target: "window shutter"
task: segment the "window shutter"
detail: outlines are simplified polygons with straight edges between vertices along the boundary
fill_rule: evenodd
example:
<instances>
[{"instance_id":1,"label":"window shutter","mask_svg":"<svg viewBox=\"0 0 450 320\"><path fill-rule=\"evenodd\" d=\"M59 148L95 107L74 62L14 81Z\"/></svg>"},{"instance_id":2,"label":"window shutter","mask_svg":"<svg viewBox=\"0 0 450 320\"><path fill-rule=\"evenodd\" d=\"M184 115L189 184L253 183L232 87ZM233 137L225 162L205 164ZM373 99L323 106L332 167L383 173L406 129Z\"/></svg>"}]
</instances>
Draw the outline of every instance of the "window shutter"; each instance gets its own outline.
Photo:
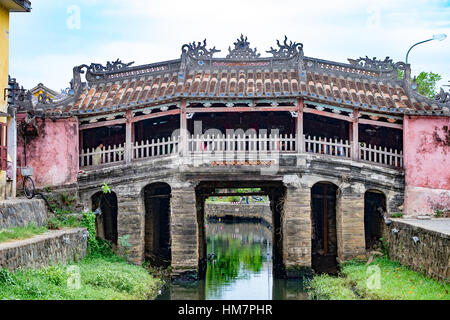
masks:
<instances>
[{"instance_id":1,"label":"window shutter","mask_svg":"<svg viewBox=\"0 0 450 320\"><path fill-rule=\"evenodd\" d=\"M2 171L6 171L7 169L7 159L8 155L7 140L7 123L0 123L0 170Z\"/></svg>"}]
</instances>

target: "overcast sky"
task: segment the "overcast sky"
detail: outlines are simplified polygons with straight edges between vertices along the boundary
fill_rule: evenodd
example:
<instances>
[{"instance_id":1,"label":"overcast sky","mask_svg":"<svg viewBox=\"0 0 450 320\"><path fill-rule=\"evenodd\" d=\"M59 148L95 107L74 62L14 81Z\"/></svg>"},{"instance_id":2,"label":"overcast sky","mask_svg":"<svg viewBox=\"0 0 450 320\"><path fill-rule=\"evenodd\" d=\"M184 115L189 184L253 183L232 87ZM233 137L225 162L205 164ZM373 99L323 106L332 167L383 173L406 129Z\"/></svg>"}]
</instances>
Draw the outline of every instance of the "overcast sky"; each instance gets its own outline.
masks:
<instances>
[{"instance_id":1,"label":"overcast sky","mask_svg":"<svg viewBox=\"0 0 450 320\"><path fill-rule=\"evenodd\" d=\"M263 56L269 56L265 51L276 45L276 39L283 39L285 34L291 40L303 43L306 56L347 63L347 58L372 57L383 59L389 55L395 62L404 60L408 48L416 42L430 38L433 34L446 33L449 37L442 42L434 41L418 46L411 51L409 58L414 74L424 71L432 71L443 75L443 81L439 84L447 84L450 78L450 1L383 0L373 1L352 0L348 1L250 0L168 0L162 1L122 0L32 0L32 13L13 13L10 26L10 74L28 89L41 82L57 91L67 87L72 77L72 70L75 65L106 62L119 58L124 62L135 61L137 65L179 58L184 43L206 39L208 46L222 50L217 56L226 56L228 48L242 33L247 36L252 47L256 47Z\"/></svg>"}]
</instances>

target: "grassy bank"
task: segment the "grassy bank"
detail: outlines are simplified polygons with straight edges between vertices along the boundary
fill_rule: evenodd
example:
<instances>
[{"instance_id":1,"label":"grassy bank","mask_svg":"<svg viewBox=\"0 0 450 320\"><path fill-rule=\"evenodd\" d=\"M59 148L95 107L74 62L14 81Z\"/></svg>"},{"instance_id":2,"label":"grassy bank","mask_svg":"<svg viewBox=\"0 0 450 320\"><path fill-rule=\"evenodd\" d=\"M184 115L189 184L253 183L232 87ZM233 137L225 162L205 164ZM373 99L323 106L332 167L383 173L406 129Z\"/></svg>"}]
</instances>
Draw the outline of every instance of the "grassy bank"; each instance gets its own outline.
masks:
<instances>
[{"instance_id":1,"label":"grassy bank","mask_svg":"<svg viewBox=\"0 0 450 320\"><path fill-rule=\"evenodd\" d=\"M0 268L0 299L37 300L135 300L154 299L159 289L162 285L161 281L153 277L142 267L128 264L124 259L114 255L98 256L89 257L75 264L53 266L36 270L21 270L14 273ZM79 286L77 286L77 278L79 281Z\"/></svg>"},{"instance_id":2,"label":"grassy bank","mask_svg":"<svg viewBox=\"0 0 450 320\"><path fill-rule=\"evenodd\" d=\"M48 228L44 227L38 227L35 225L28 225L30 226L22 227L16 227L4 229L0 230L0 243L8 242L18 240L22 240L26 239L31 238L34 236L42 234L46 232Z\"/></svg>"},{"instance_id":3,"label":"grassy bank","mask_svg":"<svg viewBox=\"0 0 450 320\"><path fill-rule=\"evenodd\" d=\"M351 261L341 265L341 272L339 277L334 277L327 275L323 275L315 276L309 284L311 297L315 299L338 300L356 300L360 299L377 300L450 300L449 289L450 291L450 283L442 283L432 279L427 278L423 275L399 264L391 261L386 257L375 258L368 266L365 261Z\"/></svg>"},{"instance_id":4,"label":"grassy bank","mask_svg":"<svg viewBox=\"0 0 450 320\"><path fill-rule=\"evenodd\" d=\"M12 272L5 269L0 269L0 300L141 300L154 299L164 282L149 274L145 267L128 264L125 258L120 257L113 253L110 244L97 238L95 232L95 215L91 213L83 213L78 219L67 212L61 212L50 218L48 222L48 228L53 229L73 227L84 227L88 229L90 236L88 240L88 256L79 262L66 265L57 265L35 270L29 269Z\"/></svg>"}]
</instances>

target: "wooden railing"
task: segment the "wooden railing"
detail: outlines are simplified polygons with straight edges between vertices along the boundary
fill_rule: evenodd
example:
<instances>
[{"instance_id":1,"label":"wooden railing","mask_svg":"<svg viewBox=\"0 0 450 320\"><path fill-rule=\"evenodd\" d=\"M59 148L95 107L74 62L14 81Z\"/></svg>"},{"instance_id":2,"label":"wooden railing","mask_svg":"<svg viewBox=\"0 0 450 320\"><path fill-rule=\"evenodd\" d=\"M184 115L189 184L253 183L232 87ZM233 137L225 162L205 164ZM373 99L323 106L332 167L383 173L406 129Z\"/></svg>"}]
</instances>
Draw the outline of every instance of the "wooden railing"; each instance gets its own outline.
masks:
<instances>
[{"instance_id":1,"label":"wooden railing","mask_svg":"<svg viewBox=\"0 0 450 320\"><path fill-rule=\"evenodd\" d=\"M315 137L311 137L309 136L304 138L305 144L305 151L311 153L342 157L351 158L351 143L347 140L327 138Z\"/></svg>"},{"instance_id":2,"label":"wooden railing","mask_svg":"<svg viewBox=\"0 0 450 320\"><path fill-rule=\"evenodd\" d=\"M133 160L148 158L165 156L178 153L179 141L179 136L174 136L176 137L171 137L154 140L149 141L149 140L138 142L137 141L133 147Z\"/></svg>"},{"instance_id":3,"label":"wooden railing","mask_svg":"<svg viewBox=\"0 0 450 320\"><path fill-rule=\"evenodd\" d=\"M116 145L112 146L104 147L100 150L95 150L98 148L91 148L93 149L88 148L87 150L82 150L80 154L80 167L101 166L99 165L125 162L125 145L119 144L117 147Z\"/></svg>"},{"instance_id":4,"label":"wooden railing","mask_svg":"<svg viewBox=\"0 0 450 320\"><path fill-rule=\"evenodd\" d=\"M363 143L360 146L360 160L390 166L399 168L403 168L403 152L391 149L384 148L375 146L367 145Z\"/></svg>"},{"instance_id":5,"label":"wooden railing","mask_svg":"<svg viewBox=\"0 0 450 320\"><path fill-rule=\"evenodd\" d=\"M187 136L187 154L199 154L211 152L226 152L255 154L259 152L281 153L286 154L299 152L297 137L291 134L287 135L197 135ZM127 159L136 160L160 157L181 153L179 136L148 141L135 142L130 151L131 156ZM326 156L341 157L347 159L352 158L352 143L347 140L304 136L303 140L304 152ZM125 144L116 146L108 146L99 151L94 148L80 151L80 167L94 167L109 164L125 162L127 149ZM358 145L359 151L359 160L397 168L403 168L403 153L399 151L361 143Z\"/></svg>"},{"instance_id":6,"label":"wooden railing","mask_svg":"<svg viewBox=\"0 0 450 320\"><path fill-rule=\"evenodd\" d=\"M297 142L295 135L266 135L193 135L188 138L188 150L192 153L219 152L246 152L250 153L255 152L281 152L285 153L296 152L297 148L296 147Z\"/></svg>"}]
</instances>

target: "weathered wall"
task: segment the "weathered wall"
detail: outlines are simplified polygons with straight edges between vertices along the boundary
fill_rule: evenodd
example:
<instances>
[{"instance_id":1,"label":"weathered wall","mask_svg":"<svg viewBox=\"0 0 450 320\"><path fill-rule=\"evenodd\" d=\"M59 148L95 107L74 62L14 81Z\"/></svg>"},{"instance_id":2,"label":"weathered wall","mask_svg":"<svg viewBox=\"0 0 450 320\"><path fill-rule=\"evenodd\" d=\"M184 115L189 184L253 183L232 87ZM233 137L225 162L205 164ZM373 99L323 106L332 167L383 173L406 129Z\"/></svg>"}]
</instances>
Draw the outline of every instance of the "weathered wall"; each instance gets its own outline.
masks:
<instances>
[{"instance_id":1,"label":"weathered wall","mask_svg":"<svg viewBox=\"0 0 450 320\"><path fill-rule=\"evenodd\" d=\"M440 280L450 281L450 235L447 233L429 230L416 226L404 219L405 220L394 220L389 228L387 237L389 245L389 254L391 259L420 272L425 272L427 276ZM416 244L412 237L417 237L419 240ZM392 232L395 228L398 232Z\"/></svg>"},{"instance_id":2,"label":"weathered wall","mask_svg":"<svg viewBox=\"0 0 450 320\"><path fill-rule=\"evenodd\" d=\"M259 203L243 204L221 203L205 203L205 215L208 216L220 218L223 218L227 216L246 219L259 219L264 220L268 224L272 225L272 214L271 209L269 203Z\"/></svg>"},{"instance_id":3,"label":"weathered wall","mask_svg":"<svg viewBox=\"0 0 450 320\"><path fill-rule=\"evenodd\" d=\"M28 142L26 148L27 166L31 166L34 170L34 179L37 187L58 186L73 184L77 182L77 176L79 169L78 162L79 145L78 130L78 122L76 118L62 119L54 121L49 119L43 121L39 119L36 120L39 136ZM24 139L19 128L17 141L18 157L17 162L19 167L25 166ZM20 124L25 117L25 114L18 114L17 119L20 128Z\"/></svg>"},{"instance_id":4,"label":"weathered wall","mask_svg":"<svg viewBox=\"0 0 450 320\"><path fill-rule=\"evenodd\" d=\"M436 210L450 210L450 117L428 117L406 116L404 119L404 139L405 143L404 152L405 178L405 214L415 216L423 214L431 214Z\"/></svg>"},{"instance_id":5,"label":"weathered wall","mask_svg":"<svg viewBox=\"0 0 450 320\"><path fill-rule=\"evenodd\" d=\"M77 228L76 229L52 231L46 233L26 240L0 244L0 268L5 268L13 271L19 268L39 268L59 263L64 264L70 261L78 261L85 257L87 250L87 229Z\"/></svg>"},{"instance_id":6,"label":"weathered wall","mask_svg":"<svg viewBox=\"0 0 450 320\"><path fill-rule=\"evenodd\" d=\"M31 224L35 224L37 226L43 226L46 222L48 215L44 200L37 199L29 200L18 199L16 200L10 200L0 201L0 229L8 228L13 227L18 227L27 226Z\"/></svg>"}]
</instances>

